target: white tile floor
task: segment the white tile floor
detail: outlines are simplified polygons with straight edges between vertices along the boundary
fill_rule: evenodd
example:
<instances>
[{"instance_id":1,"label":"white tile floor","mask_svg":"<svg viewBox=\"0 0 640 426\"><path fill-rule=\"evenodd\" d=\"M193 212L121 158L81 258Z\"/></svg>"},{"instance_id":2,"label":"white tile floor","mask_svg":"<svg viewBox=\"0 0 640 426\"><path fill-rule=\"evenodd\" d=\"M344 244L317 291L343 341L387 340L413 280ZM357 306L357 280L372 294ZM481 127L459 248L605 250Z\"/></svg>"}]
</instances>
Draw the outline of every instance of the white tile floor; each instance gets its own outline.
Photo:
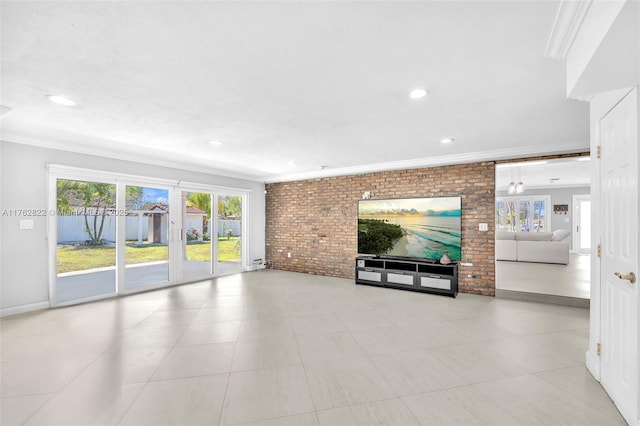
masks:
<instances>
[{"instance_id":1,"label":"white tile floor","mask_svg":"<svg viewBox=\"0 0 640 426\"><path fill-rule=\"evenodd\" d=\"M590 255L571 254L569 265L505 261L496 261L496 289L541 294L573 298L590 299Z\"/></svg>"},{"instance_id":2,"label":"white tile floor","mask_svg":"<svg viewBox=\"0 0 640 426\"><path fill-rule=\"evenodd\" d=\"M269 270L220 277L220 278L121 298L6 318L1 321L1 424L89 425L100 424L155 425L229 425L233 424L298 425L558 424L601 425L625 424L611 401L584 367L589 310L581 308L461 294L454 298L356 285L348 280Z\"/></svg>"}]
</instances>

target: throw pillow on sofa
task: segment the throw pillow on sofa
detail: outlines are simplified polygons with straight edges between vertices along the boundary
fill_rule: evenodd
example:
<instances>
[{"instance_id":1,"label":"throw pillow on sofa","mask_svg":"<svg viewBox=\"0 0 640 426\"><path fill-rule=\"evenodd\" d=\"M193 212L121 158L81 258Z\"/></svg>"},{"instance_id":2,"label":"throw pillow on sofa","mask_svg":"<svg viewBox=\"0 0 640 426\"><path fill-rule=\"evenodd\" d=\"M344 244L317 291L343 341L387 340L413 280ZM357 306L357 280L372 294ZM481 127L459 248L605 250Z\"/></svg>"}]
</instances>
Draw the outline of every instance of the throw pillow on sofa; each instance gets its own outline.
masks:
<instances>
[{"instance_id":1,"label":"throw pillow on sofa","mask_svg":"<svg viewBox=\"0 0 640 426\"><path fill-rule=\"evenodd\" d=\"M571 232L569 230L563 229L560 229L553 231L551 240L554 241L561 241L568 237L569 236Z\"/></svg>"}]
</instances>

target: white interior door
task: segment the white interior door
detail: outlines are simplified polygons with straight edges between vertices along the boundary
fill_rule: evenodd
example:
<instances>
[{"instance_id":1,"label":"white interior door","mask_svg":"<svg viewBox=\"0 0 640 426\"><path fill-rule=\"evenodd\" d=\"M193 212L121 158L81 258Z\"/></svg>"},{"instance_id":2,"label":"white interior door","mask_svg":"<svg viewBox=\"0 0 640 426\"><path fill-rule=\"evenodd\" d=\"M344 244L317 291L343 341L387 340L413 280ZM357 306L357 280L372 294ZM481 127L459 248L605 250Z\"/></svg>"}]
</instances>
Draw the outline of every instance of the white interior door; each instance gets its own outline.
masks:
<instances>
[{"instance_id":1,"label":"white interior door","mask_svg":"<svg viewBox=\"0 0 640 426\"><path fill-rule=\"evenodd\" d=\"M601 382L624 417L631 424L638 421L638 283L633 283L629 273L638 273L638 110L637 89L634 89L600 120L601 168L600 180L602 194L601 205L601 241L602 245L601 278Z\"/></svg>"},{"instance_id":2,"label":"white interior door","mask_svg":"<svg viewBox=\"0 0 640 426\"><path fill-rule=\"evenodd\" d=\"M587 254L591 253L591 202L590 195L573 195L573 252L581 254Z\"/></svg>"}]
</instances>

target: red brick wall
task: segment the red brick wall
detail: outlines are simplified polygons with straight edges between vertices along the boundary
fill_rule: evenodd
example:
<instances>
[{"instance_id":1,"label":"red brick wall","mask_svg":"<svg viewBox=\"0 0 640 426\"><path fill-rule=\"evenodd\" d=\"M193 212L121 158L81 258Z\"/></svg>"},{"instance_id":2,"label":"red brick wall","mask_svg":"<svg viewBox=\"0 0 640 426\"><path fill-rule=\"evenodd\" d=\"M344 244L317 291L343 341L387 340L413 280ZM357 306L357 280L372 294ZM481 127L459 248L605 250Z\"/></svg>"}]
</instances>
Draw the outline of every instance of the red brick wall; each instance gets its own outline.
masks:
<instances>
[{"instance_id":1,"label":"red brick wall","mask_svg":"<svg viewBox=\"0 0 640 426\"><path fill-rule=\"evenodd\" d=\"M495 162L477 163L420 169L379 172L353 176L346 176L268 184L266 198L266 258L273 261L275 269L354 279L355 258L357 254L357 202L365 191L371 191L371 199L460 196L462 200L462 263L472 263L474 266L459 266L459 291L493 296L495 292L494 243ZM478 232L479 222L489 223L489 232Z\"/></svg>"}]
</instances>

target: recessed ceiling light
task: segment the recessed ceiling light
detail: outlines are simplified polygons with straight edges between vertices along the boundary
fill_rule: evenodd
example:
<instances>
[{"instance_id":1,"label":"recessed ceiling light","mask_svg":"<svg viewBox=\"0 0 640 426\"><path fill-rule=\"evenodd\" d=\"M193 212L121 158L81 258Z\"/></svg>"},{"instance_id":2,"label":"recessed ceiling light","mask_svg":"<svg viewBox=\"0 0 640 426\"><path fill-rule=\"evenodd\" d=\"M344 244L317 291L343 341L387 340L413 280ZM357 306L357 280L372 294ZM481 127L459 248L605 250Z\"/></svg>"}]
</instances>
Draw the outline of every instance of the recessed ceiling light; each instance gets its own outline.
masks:
<instances>
[{"instance_id":1,"label":"recessed ceiling light","mask_svg":"<svg viewBox=\"0 0 640 426\"><path fill-rule=\"evenodd\" d=\"M292 161L288 161L287 165L292 167L297 165L298 163L295 161L291 160Z\"/></svg>"},{"instance_id":2,"label":"recessed ceiling light","mask_svg":"<svg viewBox=\"0 0 640 426\"><path fill-rule=\"evenodd\" d=\"M454 139L452 138L444 138L443 140L442 138L440 142L443 144L448 144L454 141Z\"/></svg>"},{"instance_id":3,"label":"recessed ceiling light","mask_svg":"<svg viewBox=\"0 0 640 426\"><path fill-rule=\"evenodd\" d=\"M424 97L429 93L428 89L424 88L415 88L409 92L409 97L412 99L420 99Z\"/></svg>"},{"instance_id":4,"label":"recessed ceiling light","mask_svg":"<svg viewBox=\"0 0 640 426\"><path fill-rule=\"evenodd\" d=\"M60 105L68 106L72 106L76 105L76 102L69 98L64 96L58 95L47 95L47 97L50 101Z\"/></svg>"},{"instance_id":5,"label":"recessed ceiling light","mask_svg":"<svg viewBox=\"0 0 640 426\"><path fill-rule=\"evenodd\" d=\"M220 140L212 140L208 142L208 143L213 146L220 146L224 145L224 142Z\"/></svg>"}]
</instances>

